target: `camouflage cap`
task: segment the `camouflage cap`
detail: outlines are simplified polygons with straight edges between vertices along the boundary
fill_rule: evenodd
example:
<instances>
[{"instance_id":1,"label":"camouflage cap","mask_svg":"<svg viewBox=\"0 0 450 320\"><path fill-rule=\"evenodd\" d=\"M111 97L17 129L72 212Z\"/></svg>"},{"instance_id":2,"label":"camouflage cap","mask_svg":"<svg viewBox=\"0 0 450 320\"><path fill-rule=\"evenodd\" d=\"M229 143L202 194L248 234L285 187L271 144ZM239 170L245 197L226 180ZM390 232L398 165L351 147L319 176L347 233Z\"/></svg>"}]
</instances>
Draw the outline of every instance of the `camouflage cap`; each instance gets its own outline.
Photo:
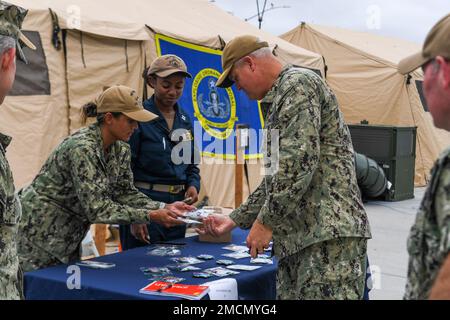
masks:
<instances>
[{"instance_id":1,"label":"camouflage cap","mask_svg":"<svg viewBox=\"0 0 450 320\"><path fill-rule=\"evenodd\" d=\"M21 7L2 1L0 1L0 35L8 36L14 38L16 41L16 54L19 59L27 63L26 58L22 50L22 45L25 45L31 49L36 51L36 48L32 42L21 32L22 23L28 11Z\"/></svg>"},{"instance_id":2,"label":"camouflage cap","mask_svg":"<svg viewBox=\"0 0 450 320\"><path fill-rule=\"evenodd\" d=\"M398 69L401 74L406 74L415 70L437 56L441 56L447 59L450 59L450 13L438 22L436 24L428 34L425 40L422 51L406 58L400 61L398 65Z\"/></svg>"},{"instance_id":3,"label":"camouflage cap","mask_svg":"<svg viewBox=\"0 0 450 320\"><path fill-rule=\"evenodd\" d=\"M175 73L181 73L187 77L192 78L191 74L187 72L187 68L185 62L179 57L175 55L171 54L167 54L161 56L154 60L148 70L147 75L155 75L164 78Z\"/></svg>"},{"instance_id":4,"label":"camouflage cap","mask_svg":"<svg viewBox=\"0 0 450 320\"><path fill-rule=\"evenodd\" d=\"M251 35L243 35L245 36L240 36L233 39L227 43L223 51L222 60L222 67L223 71L216 83L216 87L229 87L234 83L228 77L231 70L234 64L235 63L242 58L259 49L265 47L270 47L266 41L261 41L258 37Z\"/></svg>"},{"instance_id":5,"label":"camouflage cap","mask_svg":"<svg viewBox=\"0 0 450 320\"><path fill-rule=\"evenodd\" d=\"M137 93L134 89L121 85L114 85L103 91L94 101L97 107L97 113L116 112L120 112L132 119L141 122L148 122L158 117L157 115L144 109L142 102Z\"/></svg>"}]
</instances>

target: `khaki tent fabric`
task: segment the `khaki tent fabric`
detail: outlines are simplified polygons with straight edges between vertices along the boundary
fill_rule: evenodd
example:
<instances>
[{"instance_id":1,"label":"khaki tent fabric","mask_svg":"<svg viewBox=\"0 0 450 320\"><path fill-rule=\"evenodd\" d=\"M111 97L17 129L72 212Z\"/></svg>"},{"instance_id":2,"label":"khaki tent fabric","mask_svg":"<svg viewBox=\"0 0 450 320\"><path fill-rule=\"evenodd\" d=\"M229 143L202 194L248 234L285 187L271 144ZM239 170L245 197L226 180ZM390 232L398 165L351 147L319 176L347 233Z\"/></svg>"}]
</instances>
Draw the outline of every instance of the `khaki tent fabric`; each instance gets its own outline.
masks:
<instances>
[{"instance_id":1,"label":"khaki tent fabric","mask_svg":"<svg viewBox=\"0 0 450 320\"><path fill-rule=\"evenodd\" d=\"M135 88L142 96L143 86L143 79L140 75L145 66L145 55L142 41L126 40L122 39L102 37L78 31L69 30L67 33L66 43L67 49L67 75L70 106L70 132L72 133L81 127L80 118L81 107L86 103L90 101L100 93L104 86L111 86L117 84L125 84L130 87Z\"/></svg>"},{"instance_id":2,"label":"khaki tent fabric","mask_svg":"<svg viewBox=\"0 0 450 320\"><path fill-rule=\"evenodd\" d=\"M221 164L213 164L207 163L212 160L207 158L200 166L200 170L202 178L202 188L198 199L202 199L204 195L208 196L210 203L215 204L220 204L224 207L235 208L234 195L235 185L234 164L232 160L228 160ZM249 179L248 184L245 175L242 180L243 190L243 199L245 200L249 195L253 191L259 186L263 178L263 174L261 170L264 168L262 160L253 159L248 161L247 166Z\"/></svg>"},{"instance_id":3,"label":"khaki tent fabric","mask_svg":"<svg viewBox=\"0 0 450 320\"><path fill-rule=\"evenodd\" d=\"M51 95L17 96L7 96L4 102L0 107L0 131L14 138L7 150L7 156L14 175L16 187L21 187L30 182L34 177L52 150L68 133L68 125L67 90L65 83L64 62L63 50L58 51L51 45L51 21L46 10L47 15L40 12L30 12L23 25L25 30L42 30L40 36L45 54L51 86Z\"/></svg>"},{"instance_id":4,"label":"khaki tent fabric","mask_svg":"<svg viewBox=\"0 0 450 320\"><path fill-rule=\"evenodd\" d=\"M282 61L320 70L323 75L324 67L322 57L260 30L220 9L206 0L181 1L177 0L130 0L126 2L115 0L69 0L9 0L13 3L30 10L24 24L24 29L40 32L50 76L51 92L50 96L9 96L0 109L0 130L14 137L14 141L7 155L12 166L16 185L21 188L32 180L51 151L64 137L80 128L80 107L98 94L104 86L120 83L137 89L139 93L151 95L151 89L144 86L140 73L157 57L153 35L158 33L199 45L219 49L236 35L253 34L267 41ZM203 192L211 199L210 205L234 207L234 165L210 164L201 164ZM66 48L58 51L52 46L52 20L49 9L54 12L63 31L59 36ZM256 188L262 178L259 172L259 164L249 166L250 189L244 180L244 195Z\"/></svg>"},{"instance_id":5,"label":"khaki tent fabric","mask_svg":"<svg viewBox=\"0 0 450 320\"><path fill-rule=\"evenodd\" d=\"M420 45L396 39L392 39L367 33L350 31L338 28L307 24L303 24L280 36L285 40L322 55L328 68L326 78L331 87L336 94L347 123L352 124L359 123L363 120L368 120L370 124L379 124L405 126L417 126L415 185L424 186L428 181L429 172L437 156L448 144L450 134L434 127L431 115L425 111L420 99L416 85L416 81L423 81L423 75L421 71L417 70L406 76L399 74L396 67L398 62L404 57L420 50Z\"/></svg>"},{"instance_id":6,"label":"khaki tent fabric","mask_svg":"<svg viewBox=\"0 0 450 320\"><path fill-rule=\"evenodd\" d=\"M102 0L98 1L82 0L73 1L61 0L34 1L29 0L14 0L10 2L23 6L28 9L46 11L50 8L58 15L60 26L64 29L75 29L100 36L132 40L149 40L154 32L159 33L185 41L214 48L219 48L223 45L222 41L227 42L237 35L246 34L254 34L269 42L273 48L276 44L281 57L290 59L289 62L303 65L318 69L323 71L323 63L320 56L258 29L251 25L225 12L206 0L192 0L188 1L170 0L146 0L130 0L125 3L118 0Z\"/></svg>"}]
</instances>

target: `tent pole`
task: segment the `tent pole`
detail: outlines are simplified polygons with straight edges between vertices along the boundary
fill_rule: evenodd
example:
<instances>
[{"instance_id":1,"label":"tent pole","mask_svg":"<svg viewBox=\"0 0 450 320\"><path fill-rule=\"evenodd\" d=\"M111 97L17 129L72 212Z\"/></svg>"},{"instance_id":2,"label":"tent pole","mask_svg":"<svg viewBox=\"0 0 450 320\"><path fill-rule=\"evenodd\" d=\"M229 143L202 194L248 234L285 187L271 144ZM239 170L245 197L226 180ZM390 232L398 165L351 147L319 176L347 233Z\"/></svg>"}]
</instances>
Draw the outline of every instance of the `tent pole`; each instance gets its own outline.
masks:
<instances>
[{"instance_id":1,"label":"tent pole","mask_svg":"<svg viewBox=\"0 0 450 320\"><path fill-rule=\"evenodd\" d=\"M99 253L100 257L101 256L105 255L106 249L106 231L107 225L105 224L95 224L95 244Z\"/></svg>"},{"instance_id":2,"label":"tent pole","mask_svg":"<svg viewBox=\"0 0 450 320\"><path fill-rule=\"evenodd\" d=\"M235 165L235 208L238 208L242 204L243 200L243 174L244 170L243 161L243 151L242 147L240 143L241 137L241 131L238 124L236 127L236 139L235 143L236 155L235 160L236 158Z\"/></svg>"},{"instance_id":3,"label":"tent pole","mask_svg":"<svg viewBox=\"0 0 450 320\"><path fill-rule=\"evenodd\" d=\"M243 202L243 183L245 164L245 151L248 144L248 133L249 125L245 124L237 124L235 132L236 132L235 151L236 149L235 174L235 208L238 208ZM248 172L246 172L247 178L248 182Z\"/></svg>"}]
</instances>

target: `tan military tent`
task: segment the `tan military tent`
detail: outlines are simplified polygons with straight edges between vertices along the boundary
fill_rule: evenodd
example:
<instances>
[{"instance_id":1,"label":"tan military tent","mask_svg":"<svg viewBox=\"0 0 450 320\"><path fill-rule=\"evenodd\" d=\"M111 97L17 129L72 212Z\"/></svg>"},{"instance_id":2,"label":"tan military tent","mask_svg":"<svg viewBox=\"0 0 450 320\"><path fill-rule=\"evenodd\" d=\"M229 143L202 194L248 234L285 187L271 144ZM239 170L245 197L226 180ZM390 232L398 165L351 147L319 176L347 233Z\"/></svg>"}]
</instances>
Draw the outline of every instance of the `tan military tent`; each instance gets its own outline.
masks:
<instances>
[{"instance_id":1,"label":"tan military tent","mask_svg":"<svg viewBox=\"0 0 450 320\"><path fill-rule=\"evenodd\" d=\"M422 91L423 72L418 69L405 77L397 72L396 66L401 59L421 49L420 45L401 40L388 38L368 33L356 32L333 27L328 27L302 23L301 25L282 35L282 38L294 44L320 54L324 57L327 69L326 74L326 79L336 94L339 101L347 123L359 123L363 120L368 120L370 124L381 124L405 126L417 126L415 184L420 186L427 183L430 168L440 152L448 145L450 136L448 132L435 128L430 114L427 110Z\"/></svg>"},{"instance_id":2,"label":"tan military tent","mask_svg":"<svg viewBox=\"0 0 450 320\"><path fill-rule=\"evenodd\" d=\"M269 42L281 60L323 71L323 61L320 55L307 51L269 34L263 32L220 9L206 0L181 1L177 0L130 0L126 1L110 0L47 0L9 0L13 3L30 10L23 26L29 36L38 46L36 53L25 49L30 61L29 66L19 65L14 89L0 109L0 131L12 136L14 140L8 150L7 155L12 167L17 188L22 187L32 180L53 148L65 137L80 128L79 108L99 93L104 86L120 83L136 88L143 94L147 90L140 75L156 56L154 36L158 33L195 44L218 49L223 48L223 43L240 34L254 34ZM232 207L234 196L234 167L230 164L218 165L202 165L203 191L209 196L212 204ZM250 166L250 186L243 189L252 191L260 181L259 165Z\"/></svg>"}]
</instances>

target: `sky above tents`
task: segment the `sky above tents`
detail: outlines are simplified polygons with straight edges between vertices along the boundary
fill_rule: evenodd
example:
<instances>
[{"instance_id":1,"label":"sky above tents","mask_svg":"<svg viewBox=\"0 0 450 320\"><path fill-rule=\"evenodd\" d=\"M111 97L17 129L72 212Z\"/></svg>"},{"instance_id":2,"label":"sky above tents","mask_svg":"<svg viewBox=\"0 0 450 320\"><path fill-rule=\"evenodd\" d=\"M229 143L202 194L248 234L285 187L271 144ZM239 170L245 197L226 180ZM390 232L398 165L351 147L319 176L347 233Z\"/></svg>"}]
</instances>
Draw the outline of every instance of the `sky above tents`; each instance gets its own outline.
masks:
<instances>
[{"instance_id":1,"label":"sky above tents","mask_svg":"<svg viewBox=\"0 0 450 320\"><path fill-rule=\"evenodd\" d=\"M270 9L272 4L275 9L269 10L264 15L262 29L275 35L279 35L292 29L303 21L315 24L333 26L359 31L375 33L379 35L395 37L422 44L428 32L435 23L446 14L450 12L450 0L430 0L426 1L420 0L362 0L358 1L350 0L267 0L266 8ZM257 14L256 0L209 0L231 14L242 19L249 18ZM253 25L258 26L258 17L249 20ZM259 0L261 10L265 0ZM290 8L282 8L286 6Z\"/></svg>"}]
</instances>

